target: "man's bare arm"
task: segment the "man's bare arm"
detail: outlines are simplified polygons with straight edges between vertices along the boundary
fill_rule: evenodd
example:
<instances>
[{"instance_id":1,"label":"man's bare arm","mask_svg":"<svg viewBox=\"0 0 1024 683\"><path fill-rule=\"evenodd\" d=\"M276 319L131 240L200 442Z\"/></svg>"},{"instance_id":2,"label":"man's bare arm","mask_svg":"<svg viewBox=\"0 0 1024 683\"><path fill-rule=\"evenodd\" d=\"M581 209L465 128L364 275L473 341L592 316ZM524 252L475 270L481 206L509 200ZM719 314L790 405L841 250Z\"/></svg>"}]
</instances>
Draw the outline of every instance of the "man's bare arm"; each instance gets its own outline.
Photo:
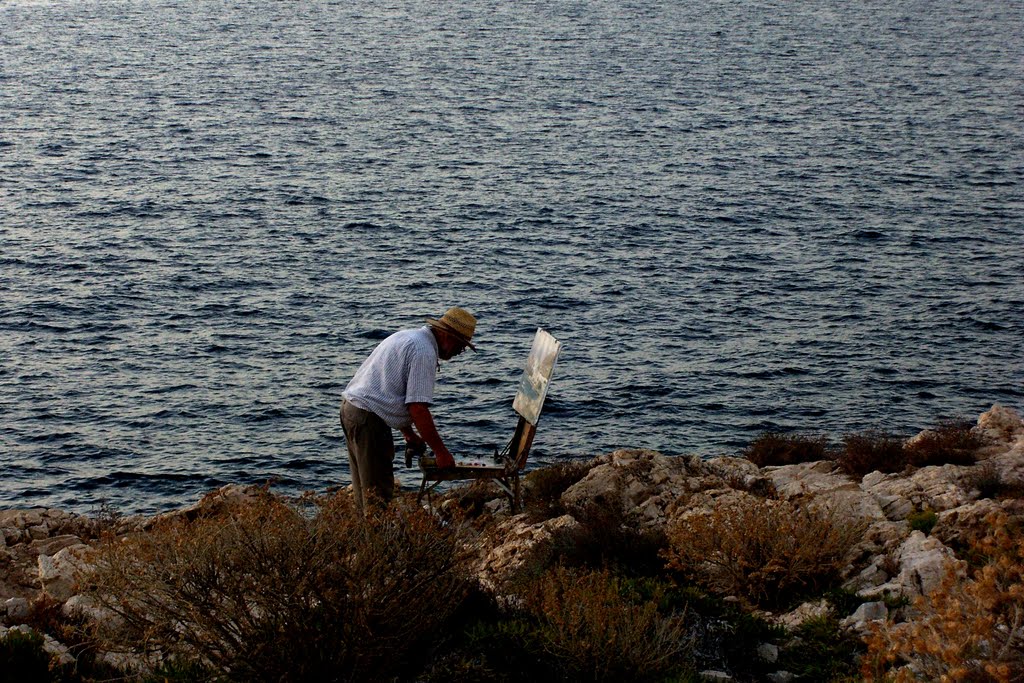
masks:
<instances>
[{"instance_id":1,"label":"man's bare arm","mask_svg":"<svg viewBox=\"0 0 1024 683\"><path fill-rule=\"evenodd\" d=\"M436 455L437 467L451 467L455 465L454 458L445 445L438 432L427 403L409 403L408 408L417 432Z\"/></svg>"}]
</instances>

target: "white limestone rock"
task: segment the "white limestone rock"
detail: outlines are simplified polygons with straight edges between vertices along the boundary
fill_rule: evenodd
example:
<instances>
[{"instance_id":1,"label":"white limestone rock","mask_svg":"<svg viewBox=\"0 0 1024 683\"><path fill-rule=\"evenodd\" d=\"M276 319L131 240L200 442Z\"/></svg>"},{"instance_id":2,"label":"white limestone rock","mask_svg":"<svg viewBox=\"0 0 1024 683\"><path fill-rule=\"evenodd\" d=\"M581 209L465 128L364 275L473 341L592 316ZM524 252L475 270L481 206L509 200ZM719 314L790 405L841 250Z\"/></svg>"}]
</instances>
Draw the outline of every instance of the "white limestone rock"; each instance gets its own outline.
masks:
<instances>
[{"instance_id":1,"label":"white limestone rock","mask_svg":"<svg viewBox=\"0 0 1024 683\"><path fill-rule=\"evenodd\" d=\"M872 624L883 622L888 618L888 609L885 603L881 601L865 602L858 607L856 611L851 615L847 617L840 622L841 627L851 630L860 636L865 636L870 632Z\"/></svg>"},{"instance_id":2,"label":"white limestone rock","mask_svg":"<svg viewBox=\"0 0 1024 683\"><path fill-rule=\"evenodd\" d=\"M791 498L831 494L837 491L856 491L858 487L857 483L839 470L836 464L830 461L817 461L790 465L764 467L763 472L773 483L780 496L787 498Z\"/></svg>"},{"instance_id":3,"label":"white limestone rock","mask_svg":"<svg viewBox=\"0 0 1024 683\"><path fill-rule=\"evenodd\" d=\"M888 520L903 520L914 511L928 509L938 511L950 509L963 505L971 499L969 493L961 484L970 466L944 465L924 467L910 474L873 472L865 475L860 484L861 489L869 494L876 500Z\"/></svg>"},{"instance_id":4,"label":"white limestone rock","mask_svg":"<svg viewBox=\"0 0 1024 683\"><path fill-rule=\"evenodd\" d=\"M81 538L72 534L63 534L56 536L48 537L44 539L36 540L31 543L31 549L39 554L48 555L53 555L64 548L84 544Z\"/></svg>"},{"instance_id":5,"label":"white limestone rock","mask_svg":"<svg viewBox=\"0 0 1024 683\"><path fill-rule=\"evenodd\" d=\"M726 484L734 487L738 486L746 490L755 491L772 486L772 481L757 465L743 457L726 456L711 458L702 462L710 474L714 474Z\"/></svg>"},{"instance_id":6,"label":"white limestone rock","mask_svg":"<svg viewBox=\"0 0 1024 683\"><path fill-rule=\"evenodd\" d=\"M971 538L981 538L989 528L988 518L993 514L1004 513L1024 516L1024 500L1012 499L998 501L990 499L979 499L953 509L941 512L930 534L950 546L969 544Z\"/></svg>"},{"instance_id":7,"label":"white limestone rock","mask_svg":"<svg viewBox=\"0 0 1024 683\"><path fill-rule=\"evenodd\" d=\"M789 629L795 629L809 619L823 617L828 613L830 608L826 599L823 598L818 600L806 602L789 612L778 616L774 618L775 622Z\"/></svg>"},{"instance_id":8,"label":"white limestone rock","mask_svg":"<svg viewBox=\"0 0 1024 683\"><path fill-rule=\"evenodd\" d=\"M1016 443L1004 451L990 455L980 467L989 467L996 478L1002 485L1019 486L1024 485L1024 436L1021 436Z\"/></svg>"},{"instance_id":9,"label":"white limestone rock","mask_svg":"<svg viewBox=\"0 0 1024 683\"><path fill-rule=\"evenodd\" d=\"M813 507L845 518L861 520L869 523L884 522L887 518L881 506L875 497L857 488L858 489L841 489L825 494L817 495L810 499L809 505Z\"/></svg>"},{"instance_id":10,"label":"white limestone rock","mask_svg":"<svg viewBox=\"0 0 1024 683\"><path fill-rule=\"evenodd\" d=\"M23 620L29 615L29 603L27 599L19 597L12 597L4 601L4 607L3 611L9 621L16 622Z\"/></svg>"},{"instance_id":11,"label":"white limestone rock","mask_svg":"<svg viewBox=\"0 0 1024 683\"><path fill-rule=\"evenodd\" d=\"M80 574L90 568L89 557L94 551L88 546L81 544L62 549L52 556L46 555L39 555L37 559L39 581L45 593L54 599L61 602L65 601L74 594L74 589Z\"/></svg>"},{"instance_id":12,"label":"white limestone rock","mask_svg":"<svg viewBox=\"0 0 1024 683\"><path fill-rule=\"evenodd\" d=\"M0 527L6 528L11 527L23 530L29 527L36 526L43 523L43 518L42 513L46 510L41 508L34 508L32 509L22 509L6 510L0 511Z\"/></svg>"},{"instance_id":13,"label":"white limestone rock","mask_svg":"<svg viewBox=\"0 0 1024 683\"><path fill-rule=\"evenodd\" d=\"M896 551L893 558L899 570L895 577L888 583L859 591L858 596L867 599L877 599L887 594L904 596L908 598L930 594L940 586L947 572L952 570L963 574L966 564L956 559L952 550L935 537L926 535L920 531L913 531Z\"/></svg>"},{"instance_id":14,"label":"white limestone rock","mask_svg":"<svg viewBox=\"0 0 1024 683\"><path fill-rule=\"evenodd\" d=\"M237 506L250 504L256 501L265 492L262 487L250 485L229 484L207 494L198 502L190 506L154 516L142 524L143 529L149 529L157 524L174 520L190 521L201 517L214 516L225 512Z\"/></svg>"},{"instance_id":15,"label":"white limestone rock","mask_svg":"<svg viewBox=\"0 0 1024 683\"><path fill-rule=\"evenodd\" d=\"M12 546L20 542L24 537L22 529L12 526L6 526L1 528L0 529L0 536L2 536L4 540L4 546Z\"/></svg>"},{"instance_id":16,"label":"white limestone rock","mask_svg":"<svg viewBox=\"0 0 1024 683\"><path fill-rule=\"evenodd\" d=\"M640 525L646 527L660 527L665 523L666 511L681 495L712 486L724 486L722 479L711 471L700 459L692 456L666 456L654 451L639 449L623 449L597 459L597 463L584 478L565 491L561 497L562 504L571 511L580 510L591 504L616 506Z\"/></svg>"},{"instance_id":17,"label":"white limestone rock","mask_svg":"<svg viewBox=\"0 0 1024 683\"><path fill-rule=\"evenodd\" d=\"M1013 443L1024 436L1024 421L1015 409L995 404L992 408L979 416L977 426L982 434L993 440L998 442Z\"/></svg>"},{"instance_id":18,"label":"white limestone rock","mask_svg":"<svg viewBox=\"0 0 1024 683\"><path fill-rule=\"evenodd\" d=\"M477 568L477 574L483 584L489 588L494 589L499 587L541 554L549 550L553 541L558 534L565 533L578 526L578 522L570 515L565 515L535 524L527 523L524 515L518 515L501 523L491 538L501 539L500 543L485 552Z\"/></svg>"},{"instance_id":19,"label":"white limestone rock","mask_svg":"<svg viewBox=\"0 0 1024 683\"><path fill-rule=\"evenodd\" d=\"M123 619L112 611L104 607L91 597L86 595L79 594L71 596L62 606L61 613L68 617L83 617L97 624L102 624L116 628L123 624Z\"/></svg>"},{"instance_id":20,"label":"white limestone rock","mask_svg":"<svg viewBox=\"0 0 1024 683\"><path fill-rule=\"evenodd\" d=\"M49 654L58 664L63 666L72 664L76 661L71 654L69 648L58 641L48 634L43 634L43 650Z\"/></svg>"}]
</instances>

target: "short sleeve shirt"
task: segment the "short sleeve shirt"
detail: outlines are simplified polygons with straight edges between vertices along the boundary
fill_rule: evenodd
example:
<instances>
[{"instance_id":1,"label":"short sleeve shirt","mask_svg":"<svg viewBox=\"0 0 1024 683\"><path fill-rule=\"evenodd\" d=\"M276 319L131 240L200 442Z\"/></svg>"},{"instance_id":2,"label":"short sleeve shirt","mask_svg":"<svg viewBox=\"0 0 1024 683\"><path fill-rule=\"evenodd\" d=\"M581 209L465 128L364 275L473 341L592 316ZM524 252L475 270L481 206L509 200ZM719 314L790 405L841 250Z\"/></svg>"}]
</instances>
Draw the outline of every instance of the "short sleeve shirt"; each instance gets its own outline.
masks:
<instances>
[{"instance_id":1,"label":"short sleeve shirt","mask_svg":"<svg viewBox=\"0 0 1024 683\"><path fill-rule=\"evenodd\" d=\"M370 411L377 415L393 428L401 429L410 425L412 421L408 408L409 403L432 403L438 363L438 351L437 342L429 327L396 332L381 342L359 368L343 393L344 398L361 409Z\"/></svg>"}]
</instances>

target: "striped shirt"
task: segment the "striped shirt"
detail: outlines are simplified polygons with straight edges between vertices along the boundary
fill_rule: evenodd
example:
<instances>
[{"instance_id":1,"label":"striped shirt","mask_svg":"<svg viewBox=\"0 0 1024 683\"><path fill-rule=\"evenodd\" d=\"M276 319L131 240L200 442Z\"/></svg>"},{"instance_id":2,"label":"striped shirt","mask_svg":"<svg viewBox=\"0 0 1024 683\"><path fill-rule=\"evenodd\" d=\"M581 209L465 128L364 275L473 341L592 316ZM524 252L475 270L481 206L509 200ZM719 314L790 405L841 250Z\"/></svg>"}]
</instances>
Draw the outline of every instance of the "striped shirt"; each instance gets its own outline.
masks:
<instances>
[{"instance_id":1,"label":"striped shirt","mask_svg":"<svg viewBox=\"0 0 1024 683\"><path fill-rule=\"evenodd\" d=\"M359 368L343 393L343 397L354 405L377 415L393 428L401 429L410 425L412 421L407 407L409 403L432 403L439 356L437 342L429 327L425 326L418 329L404 330L394 333L381 342Z\"/></svg>"}]
</instances>

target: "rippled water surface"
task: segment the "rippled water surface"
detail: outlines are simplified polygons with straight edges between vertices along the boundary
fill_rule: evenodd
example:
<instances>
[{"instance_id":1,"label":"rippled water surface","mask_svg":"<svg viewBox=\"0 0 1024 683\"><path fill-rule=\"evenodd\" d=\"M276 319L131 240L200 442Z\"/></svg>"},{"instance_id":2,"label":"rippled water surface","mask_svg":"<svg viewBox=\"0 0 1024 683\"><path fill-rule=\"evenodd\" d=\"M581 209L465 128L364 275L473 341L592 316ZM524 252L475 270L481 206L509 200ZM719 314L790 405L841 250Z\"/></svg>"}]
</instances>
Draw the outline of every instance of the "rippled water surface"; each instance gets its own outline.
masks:
<instances>
[{"instance_id":1,"label":"rippled water surface","mask_svg":"<svg viewBox=\"0 0 1024 683\"><path fill-rule=\"evenodd\" d=\"M705 455L734 453L764 429L814 429L834 434L877 426L909 434L947 415L976 415L996 401L1024 408L1024 125L1024 10L1018 0L726 2L680 0L555 2L361 2L4 0L0 13L0 507L54 505L89 512L105 499L122 510L148 512L186 503L220 483L274 481L280 491L321 490L349 479L337 413L340 391L379 338L459 303L479 315L479 351L442 367L435 411L442 431L462 458L481 459L486 443L505 442L513 429L512 396L535 327L545 327L565 343L535 445L536 462L583 457L626 445Z\"/></svg>"}]
</instances>

